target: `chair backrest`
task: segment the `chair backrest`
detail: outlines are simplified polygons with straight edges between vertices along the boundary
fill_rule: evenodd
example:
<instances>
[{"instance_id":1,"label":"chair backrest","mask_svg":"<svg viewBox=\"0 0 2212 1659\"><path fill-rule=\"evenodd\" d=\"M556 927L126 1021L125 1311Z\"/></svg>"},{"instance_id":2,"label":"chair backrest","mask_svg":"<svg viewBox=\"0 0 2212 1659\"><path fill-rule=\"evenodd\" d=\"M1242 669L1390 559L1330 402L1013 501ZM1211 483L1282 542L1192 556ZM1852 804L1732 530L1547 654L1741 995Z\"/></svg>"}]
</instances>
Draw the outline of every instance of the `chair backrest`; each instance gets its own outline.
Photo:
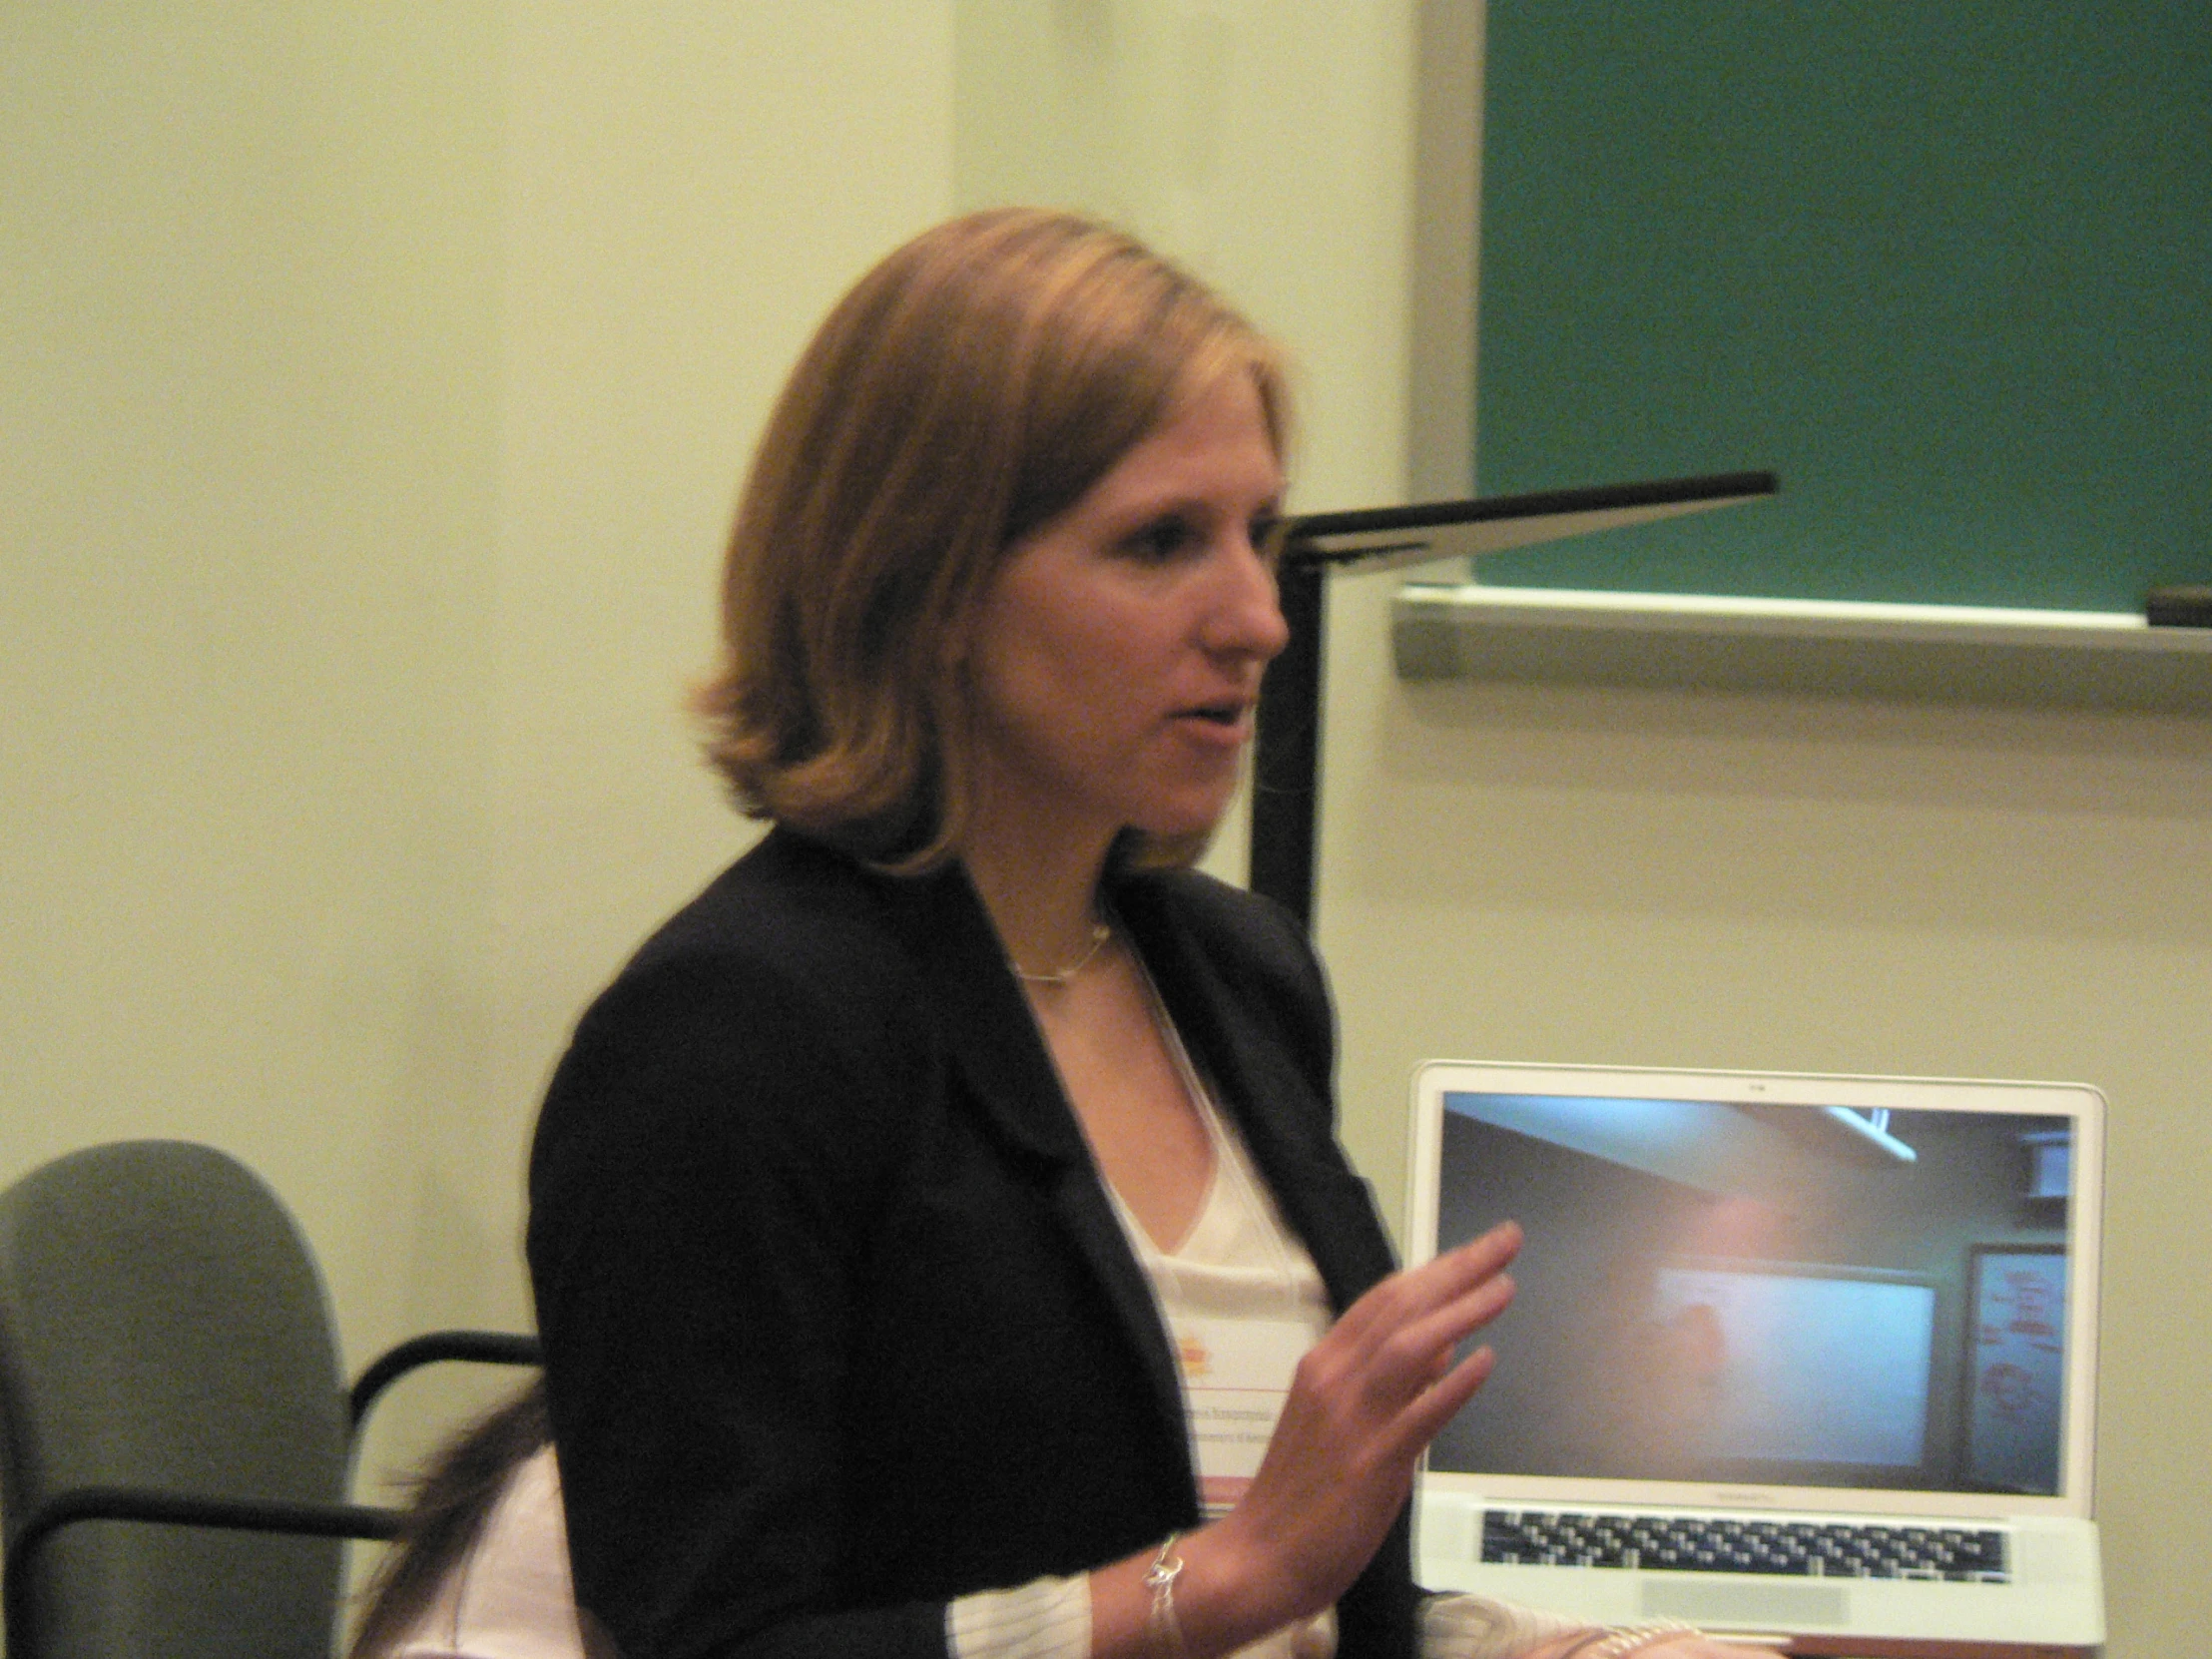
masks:
<instances>
[{"instance_id":1,"label":"chair backrest","mask_svg":"<svg viewBox=\"0 0 2212 1659\"><path fill-rule=\"evenodd\" d=\"M229 1496L327 1502L343 1498L347 1438L342 1383L325 1293L309 1250L279 1200L252 1173L220 1151L190 1143L142 1140L77 1151L36 1170L0 1197L0 1511L8 1536L53 1493L88 1485L133 1486ZM37 1555L31 1577L35 1650L8 1631L8 1659L329 1659L342 1558L338 1541L93 1521L57 1533Z\"/></svg>"}]
</instances>

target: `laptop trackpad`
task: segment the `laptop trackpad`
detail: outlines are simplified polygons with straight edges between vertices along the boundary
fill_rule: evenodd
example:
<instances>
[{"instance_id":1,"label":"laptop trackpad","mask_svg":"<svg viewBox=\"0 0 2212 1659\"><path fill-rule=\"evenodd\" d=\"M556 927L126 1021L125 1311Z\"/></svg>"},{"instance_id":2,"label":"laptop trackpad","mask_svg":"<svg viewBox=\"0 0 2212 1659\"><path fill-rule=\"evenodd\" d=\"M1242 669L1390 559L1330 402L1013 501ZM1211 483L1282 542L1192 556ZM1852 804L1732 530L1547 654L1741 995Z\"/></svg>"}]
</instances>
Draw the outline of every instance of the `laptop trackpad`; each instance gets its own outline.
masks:
<instances>
[{"instance_id":1,"label":"laptop trackpad","mask_svg":"<svg viewBox=\"0 0 2212 1659\"><path fill-rule=\"evenodd\" d=\"M1790 1584L1693 1583L1674 1579L1650 1579L1642 1587L1642 1611L1649 1615L1679 1618L1706 1625L1777 1629L1815 1629L1841 1626L1847 1618L1847 1592L1843 1587Z\"/></svg>"}]
</instances>

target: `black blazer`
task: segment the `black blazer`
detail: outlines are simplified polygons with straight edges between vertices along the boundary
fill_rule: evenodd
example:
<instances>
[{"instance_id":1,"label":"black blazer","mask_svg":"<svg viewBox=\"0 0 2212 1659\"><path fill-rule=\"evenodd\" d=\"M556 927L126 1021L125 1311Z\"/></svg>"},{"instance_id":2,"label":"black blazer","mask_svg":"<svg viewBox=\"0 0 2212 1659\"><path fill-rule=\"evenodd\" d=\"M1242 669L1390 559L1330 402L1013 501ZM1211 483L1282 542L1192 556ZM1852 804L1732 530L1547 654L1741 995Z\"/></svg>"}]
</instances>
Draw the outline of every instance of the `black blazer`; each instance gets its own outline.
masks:
<instances>
[{"instance_id":1,"label":"black blazer","mask_svg":"<svg viewBox=\"0 0 2212 1659\"><path fill-rule=\"evenodd\" d=\"M1197 1522L1195 1484L1174 1363L1153 1303L985 910L958 868L916 879L885 878L805 837L777 830L660 930L585 1015L551 1085L532 1150L528 1240L579 1601L632 1659L718 1654L943 1659L945 1602L961 1594L1104 1565ZM1303 933L1268 902L1187 871L1123 875L1110 896L1197 1064L1210 1079L1340 1311L1394 1265L1371 1199L1332 1135L1333 1035L1325 982ZM1408 1659L1414 1623L1405 1516L1339 1608L1345 1659Z\"/></svg>"}]
</instances>

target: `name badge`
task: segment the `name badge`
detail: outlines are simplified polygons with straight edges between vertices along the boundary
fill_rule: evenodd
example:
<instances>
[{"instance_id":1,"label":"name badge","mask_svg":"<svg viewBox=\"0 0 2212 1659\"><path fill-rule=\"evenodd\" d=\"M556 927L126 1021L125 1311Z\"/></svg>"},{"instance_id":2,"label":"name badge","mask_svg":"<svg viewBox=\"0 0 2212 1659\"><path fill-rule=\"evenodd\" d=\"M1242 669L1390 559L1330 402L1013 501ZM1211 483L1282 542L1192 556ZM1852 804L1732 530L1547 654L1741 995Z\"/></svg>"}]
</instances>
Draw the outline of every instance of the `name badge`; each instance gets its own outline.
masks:
<instances>
[{"instance_id":1,"label":"name badge","mask_svg":"<svg viewBox=\"0 0 2212 1659\"><path fill-rule=\"evenodd\" d=\"M1295 1368L1316 1340L1311 1326L1299 1321L1186 1318L1175 1321L1174 1332L1188 1399L1202 1504L1209 1520L1227 1513L1241 1497L1257 1471L1285 1403Z\"/></svg>"}]
</instances>

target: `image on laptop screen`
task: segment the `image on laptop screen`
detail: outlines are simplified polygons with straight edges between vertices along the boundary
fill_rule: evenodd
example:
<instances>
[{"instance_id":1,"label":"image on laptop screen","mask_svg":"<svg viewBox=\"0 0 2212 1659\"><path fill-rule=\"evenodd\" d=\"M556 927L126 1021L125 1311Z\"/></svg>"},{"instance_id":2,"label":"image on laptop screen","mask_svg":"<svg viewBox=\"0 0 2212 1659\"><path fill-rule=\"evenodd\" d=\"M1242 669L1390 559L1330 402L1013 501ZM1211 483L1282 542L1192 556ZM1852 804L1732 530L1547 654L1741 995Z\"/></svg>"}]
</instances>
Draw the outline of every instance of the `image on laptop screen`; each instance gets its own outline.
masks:
<instances>
[{"instance_id":1,"label":"image on laptop screen","mask_svg":"<svg viewBox=\"0 0 2212 1659\"><path fill-rule=\"evenodd\" d=\"M1509 1216L1526 1229L1516 1304L1484 1335L1501 1356L1495 1376L1430 1448L1430 1471L1653 1481L2050 1495L2061 1491L2067 1377L2071 1120L2046 1114L1446 1090L1435 1156L1435 1247L1445 1250Z\"/></svg>"}]
</instances>

